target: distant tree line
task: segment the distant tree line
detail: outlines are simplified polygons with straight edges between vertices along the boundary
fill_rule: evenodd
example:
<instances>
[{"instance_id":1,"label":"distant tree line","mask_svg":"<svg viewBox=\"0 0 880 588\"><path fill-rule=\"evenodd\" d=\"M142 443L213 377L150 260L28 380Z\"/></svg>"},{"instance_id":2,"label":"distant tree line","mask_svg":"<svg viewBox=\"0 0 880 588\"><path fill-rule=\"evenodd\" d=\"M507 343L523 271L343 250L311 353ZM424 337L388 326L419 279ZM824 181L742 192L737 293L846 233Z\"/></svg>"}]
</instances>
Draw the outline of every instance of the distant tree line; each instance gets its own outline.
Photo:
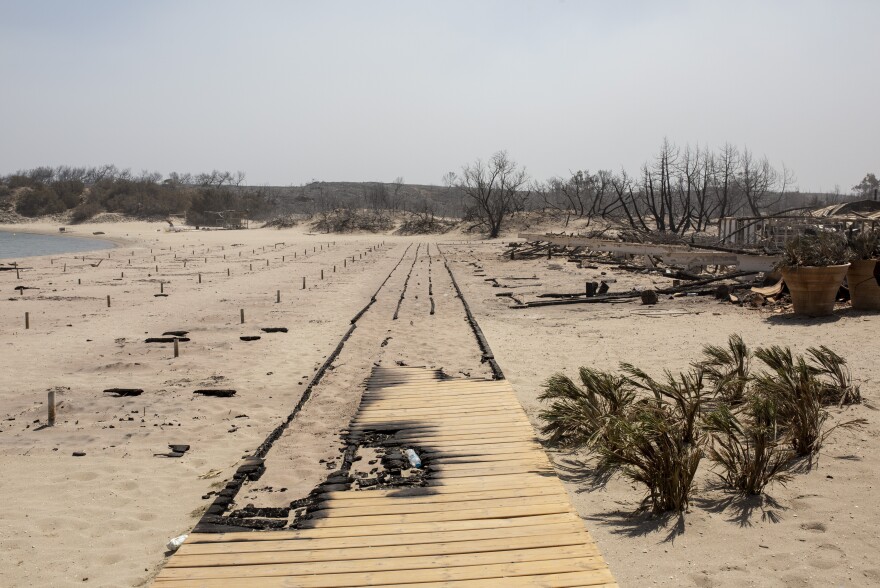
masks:
<instances>
[{"instance_id":1,"label":"distant tree line","mask_svg":"<svg viewBox=\"0 0 880 588\"><path fill-rule=\"evenodd\" d=\"M145 171L137 175L126 169L119 170L114 164L97 167L40 167L16 172L0 179L0 199L14 202L14 209L20 216L35 217L72 211L71 218L72 222L84 222L100 212L113 212L141 218L165 218L171 215L185 215L189 224L206 225L222 224L222 211L234 210L245 212L249 218L259 218L270 213L275 206L266 188L244 186L245 174L240 172L215 171L193 175L173 172L166 178L159 173Z\"/></svg>"},{"instance_id":2,"label":"distant tree line","mask_svg":"<svg viewBox=\"0 0 880 588\"><path fill-rule=\"evenodd\" d=\"M96 167L39 167L0 177L0 205L29 217L71 212L72 222L82 222L105 210L142 218L184 214L191 225L222 225L222 212L235 210L256 221L279 215L295 215L317 220L320 230L385 230L395 225L395 214L411 231L447 231L453 219L463 219L465 227L497 238L508 219L520 213L538 211L558 217L566 226L575 219L581 228L597 220L640 232L681 235L707 230L718 218L732 216L763 216L845 201L851 197L837 188L830 194L803 194L793 189L794 175L784 165L775 168L767 158L729 144L716 149L688 144L680 147L664 139L657 153L636 171L577 170L542 181L534 179L504 151L464 165L459 173L445 173L440 186L406 184L401 176L390 182L310 182L300 186L276 187L246 186L244 172L215 171L198 174L143 172L139 174L111 165ZM853 188L853 197L876 198L880 182L872 172Z\"/></svg>"},{"instance_id":3,"label":"distant tree line","mask_svg":"<svg viewBox=\"0 0 880 588\"><path fill-rule=\"evenodd\" d=\"M793 191L794 176L786 166L774 167L765 156L759 157L746 147L741 150L729 143L715 150L704 147L687 145L680 147L664 139L657 154L633 174L622 168L620 172L576 170L563 177L553 177L545 181L534 180L503 151L499 151L486 162L479 160L464 166L460 175L446 174L444 181L458 187L467 199L464 217L493 237L498 236L504 221L519 212L541 210L563 216L566 227L572 219L584 220L587 226L596 218L643 233L669 233L679 235L707 230L712 222L722 217L741 216L759 217L847 200L838 188L834 194L803 194ZM880 184L872 173L853 189L856 197L868 197Z\"/></svg>"}]
</instances>

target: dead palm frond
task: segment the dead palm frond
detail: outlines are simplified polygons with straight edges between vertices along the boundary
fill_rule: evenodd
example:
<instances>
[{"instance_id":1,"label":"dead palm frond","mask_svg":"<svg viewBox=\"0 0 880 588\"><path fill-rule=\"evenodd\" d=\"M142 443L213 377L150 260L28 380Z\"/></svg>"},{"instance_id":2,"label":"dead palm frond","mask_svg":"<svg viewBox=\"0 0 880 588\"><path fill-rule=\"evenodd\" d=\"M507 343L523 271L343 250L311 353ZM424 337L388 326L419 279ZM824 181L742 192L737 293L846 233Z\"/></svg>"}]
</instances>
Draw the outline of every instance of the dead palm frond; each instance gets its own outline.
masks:
<instances>
[{"instance_id":1,"label":"dead palm frond","mask_svg":"<svg viewBox=\"0 0 880 588\"><path fill-rule=\"evenodd\" d=\"M759 495L770 482L778 482L783 485L792 478L787 472L792 463L793 453L779 444L776 407L772 399L751 396L738 414L724 404L706 416L705 427L711 433L712 443L708 449L709 459L722 469L716 474L731 488L744 495Z\"/></svg>"},{"instance_id":2,"label":"dead palm frond","mask_svg":"<svg viewBox=\"0 0 880 588\"><path fill-rule=\"evenodd\" d=\"M600 467L620 472L627 479L646 485L648 492L644 503L650 504L654 512L683 511L688 507L694 477L703 455L704 436L700 433L693 437L694 426L679 414L678 409L668 402L640 401L623 417L612 418L609 423L607 439L611 442L596 445L600 458Z\"/></svg>"},{"instance_id":3,"label":"dead palm frond","mask_svg":"<svg viewBox=\"0 0 880 588\"><path fill-rule=\"evenodd\" d=\"M739 334L729 336L727 347L709 345L703 348L704 358L696 364L703 369L707 380L714 386L714 394L727 403L735 405L743 402L749 381L750 351Z\"/></svg>"},{"instance_id":4,"label":"dead palm frond","mask_svg":"<svg viewBox=\"0 0 880 588\"><path fill-rule=\"evenodd\" d=\"M812 357L815 364L814 371L818 374L826 376L831 381L826 383L826 393L825 398L827 402L835 403L839 406L861 402L860 387L852 383L851 374L845 359L838 355L827 347L823 345L818 348L809 348L808 352Z\"/></svg>"},{"instance_id":5,"label":"dead palm frond","mask_svg":"<svg viewBox=\"0 0 880 588\"><path fill-rule=\"evenodd\" d=\"M582 366L579 371L582 387L563 374L555 374L545 384L538 400L551 403L549 407L538 414L545 423L541 432L549 436L548 441L553 445L572 448L591 447L596 437L604 434L610 417L621 415L632 404L637 395L626 378Z\"/></svg>"},{"instance_id":6,"label":"dead palm frond","mask_svg":"<svg viewBox=\"0 0 880 588\"><path fill-rule=\"evenodd\" d=\"M659 382L640 369L628 363L621 363L621 369L627 374L629 382L634 386L643 389L652 393L659 405L667 401L676 408L677 416L681 418L686 427L684 431L686 441L693 441L696 437L697 417L702 409L704 395L703 390L703 371L698 366L686 373L680 373L677 379L668 369L664 373L664 380Z\"/></svg>"},{"instance_id":7,"label":"dead palm frond","mask_svg":"<svg viewBox=\"0 0 880 588\"><path fill-rule=\"evenodd\" d=\"M864 423L863 419L847 421L829 428L825 426L829 415L823 405L829 385L818 377L822 370L808 364L802 356L793 356L790 349L777 346L756 349L755 355L769 367L772 372L759 374L755 379L752 392L775 403L781 432L791 444L797 456L811 456L817 454L824 442L834 429L859 425Z\"/></svg>"}]
</instances>

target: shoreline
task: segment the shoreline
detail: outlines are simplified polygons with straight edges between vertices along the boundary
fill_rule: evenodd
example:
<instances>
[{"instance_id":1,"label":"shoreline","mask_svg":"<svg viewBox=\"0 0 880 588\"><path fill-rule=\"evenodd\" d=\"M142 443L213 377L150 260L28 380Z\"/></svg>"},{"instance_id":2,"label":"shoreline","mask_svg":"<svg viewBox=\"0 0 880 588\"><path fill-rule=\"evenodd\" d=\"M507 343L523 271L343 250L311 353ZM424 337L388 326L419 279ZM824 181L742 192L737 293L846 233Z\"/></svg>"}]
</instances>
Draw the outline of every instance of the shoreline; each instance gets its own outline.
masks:
<instances>
[{"instance_id":1,"label":"shoreline","mask_svg":"<svg viewBox=\"0 0 880 588\"><path fill-rule=\"evenodd\" d=\"M126 238L104 234L100 235L71 233L66 228L65 232L53 231L46 227L29 227L25 230L17 229L23 225L17 224L0 224L0 232L16 234L17 233L52 237L77 239L80 240L91 240L109 243L111 246L103 249L113 249L137 243L137 239L133 238ZM53 254L38 254L36 255L26 255L20 257L39 257L45 255L55 255ZM62 252L58 254L63 254L67 252Z\"/></svg>"}]
</instances>

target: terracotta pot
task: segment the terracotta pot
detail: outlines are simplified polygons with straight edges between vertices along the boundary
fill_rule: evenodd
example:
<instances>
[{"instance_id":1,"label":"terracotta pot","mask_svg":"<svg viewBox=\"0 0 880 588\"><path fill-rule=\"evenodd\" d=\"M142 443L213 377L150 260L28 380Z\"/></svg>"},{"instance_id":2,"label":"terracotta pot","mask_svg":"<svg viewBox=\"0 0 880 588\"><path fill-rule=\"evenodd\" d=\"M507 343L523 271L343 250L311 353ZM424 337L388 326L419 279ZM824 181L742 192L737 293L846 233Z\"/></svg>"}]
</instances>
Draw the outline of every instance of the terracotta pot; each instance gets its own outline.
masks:
<instances>
[{"instance_id":1,"label":"terracotta pot","mask_svg":"<svg viewBox=\"0 0 880 588\"><path fill-rule=\"evenodd\" d=\"M847 276L847 282L849 287L852 305L853 309L866 310L880 310L880 288L874 273L878 260L872 259L870 260L856 260L851 263Z\"/></svg>"},{"instance_id":2,"label":"terracotta pot","mask_svg":"<svg viewBox=\"0 0 880 588\"><path fill-rule=\"evenodd\" d=\"M850 264L823 267L813 266L805 266L782 268L782 275L791 295L795 313L816 317L832 315L836 295L842 283Z\"/></svg>"}]
</instances>

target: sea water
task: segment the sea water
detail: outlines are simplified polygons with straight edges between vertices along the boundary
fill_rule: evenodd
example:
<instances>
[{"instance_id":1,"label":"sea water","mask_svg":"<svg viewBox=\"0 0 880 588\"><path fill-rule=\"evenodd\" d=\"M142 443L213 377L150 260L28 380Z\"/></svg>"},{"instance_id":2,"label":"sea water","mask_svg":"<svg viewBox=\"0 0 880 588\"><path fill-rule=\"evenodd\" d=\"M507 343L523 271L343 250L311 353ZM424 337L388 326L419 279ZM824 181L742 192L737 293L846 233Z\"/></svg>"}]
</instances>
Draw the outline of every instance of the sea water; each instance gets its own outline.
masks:
<instances>
[{"instance_id":1,"label":"sea water","mask_svg":"<svg viewBox=\"0 0 880 588\"><path fill-rule=\"evenodd\" d=\"M8 231L0 231L0 261L11 262L23 257L83 252L113 248L114 244L108 240L67 236L48 235Z\"/></svg>"}]
</instances>

